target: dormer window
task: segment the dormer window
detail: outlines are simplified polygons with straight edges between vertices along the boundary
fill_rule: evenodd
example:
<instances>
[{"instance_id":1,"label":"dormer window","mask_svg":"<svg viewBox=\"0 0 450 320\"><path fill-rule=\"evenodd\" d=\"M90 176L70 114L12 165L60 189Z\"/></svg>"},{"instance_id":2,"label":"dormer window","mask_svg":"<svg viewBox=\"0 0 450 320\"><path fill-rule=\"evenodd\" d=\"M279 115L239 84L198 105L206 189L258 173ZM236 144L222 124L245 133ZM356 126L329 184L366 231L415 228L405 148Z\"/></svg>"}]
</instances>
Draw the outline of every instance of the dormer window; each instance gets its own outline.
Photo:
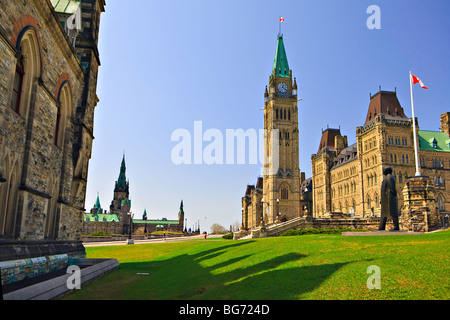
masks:
<instances>
[{"instance_id":1,"label":"dormer window","mask_svg":"<svg viewBox=\"0 0 450 320\"><path fill-rule=\"evenodd\" d=\"M434 138L432 142L433 148L435 148L436 150L437 146L437 140Z\"/></svg>"}]
</instances>

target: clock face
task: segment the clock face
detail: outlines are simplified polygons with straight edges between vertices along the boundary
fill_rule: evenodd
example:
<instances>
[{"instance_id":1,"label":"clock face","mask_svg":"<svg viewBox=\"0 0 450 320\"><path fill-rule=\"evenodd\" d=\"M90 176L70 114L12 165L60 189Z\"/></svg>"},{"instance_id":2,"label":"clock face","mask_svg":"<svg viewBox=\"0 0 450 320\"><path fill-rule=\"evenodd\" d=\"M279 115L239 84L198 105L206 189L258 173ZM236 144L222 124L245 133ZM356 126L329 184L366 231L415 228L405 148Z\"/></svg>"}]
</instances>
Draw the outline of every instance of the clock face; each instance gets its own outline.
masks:
<instances>
[{"instance_id":1,"label":"clock face","mask_svg":"<svg viewBox=\"0 0 450 320\"><path fill-rule=\"evenodd\" d=\"M288 88L287 84L283 83L280 83L278 86L279 91L284 93L285 92L286 92Z\"/></svg>"}]
</instances>

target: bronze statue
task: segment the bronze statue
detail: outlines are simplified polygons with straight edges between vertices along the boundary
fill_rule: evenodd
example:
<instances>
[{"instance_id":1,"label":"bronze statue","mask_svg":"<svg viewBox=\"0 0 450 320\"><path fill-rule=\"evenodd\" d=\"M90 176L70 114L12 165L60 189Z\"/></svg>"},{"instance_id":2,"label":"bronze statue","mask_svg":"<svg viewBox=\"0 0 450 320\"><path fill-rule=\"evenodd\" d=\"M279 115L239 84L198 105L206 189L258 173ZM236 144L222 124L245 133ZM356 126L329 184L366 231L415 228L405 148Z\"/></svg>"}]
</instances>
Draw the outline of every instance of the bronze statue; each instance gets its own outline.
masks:
<instances>
[{"instance_id":1,"label":"bronze statue","mask_svg":"<svg viewBox=\"0 0 450 320\"><path fill-rule=\"evenodd\" d=\"M383 179L381 189L381 215L380 222L378 230L385 230L386 222L388 217L391 217L393 221L394 227L393 231L399 231L398 206L398 199L396 189L395 180L392 174L392 167L387 167L383 169Z\"/></svg>"}]
</instances>

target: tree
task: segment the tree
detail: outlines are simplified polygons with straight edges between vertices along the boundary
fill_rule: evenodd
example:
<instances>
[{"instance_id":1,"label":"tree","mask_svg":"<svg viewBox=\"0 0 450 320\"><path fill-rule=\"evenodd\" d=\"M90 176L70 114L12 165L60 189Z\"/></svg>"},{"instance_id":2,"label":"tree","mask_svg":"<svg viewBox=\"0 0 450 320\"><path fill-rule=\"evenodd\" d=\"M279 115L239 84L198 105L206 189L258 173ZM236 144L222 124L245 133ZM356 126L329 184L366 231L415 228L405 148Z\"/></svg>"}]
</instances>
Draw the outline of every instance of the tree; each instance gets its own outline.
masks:
<instances>
[{"instance_id":1,"label":"tree","mask_svg":"<svg viewBox=\"0 0 450 320\"><path fill-rule=\"evenodd\" d=\"M223 234L227 233L227 231L222 225L215 223L210 227L211 233L212 234Z\"/></svg>"},{"instance_id":2,"label":"tree","mask_svg":"<svg viewBox=\"0 0 450 320\"><path fill-rule=\"evenodd\" d=\"M233 224L232 222L231 228L233 232L235 232L239 230L240 229L240 225L239 221L236 220Z\"/></svg>"}]
</instances>

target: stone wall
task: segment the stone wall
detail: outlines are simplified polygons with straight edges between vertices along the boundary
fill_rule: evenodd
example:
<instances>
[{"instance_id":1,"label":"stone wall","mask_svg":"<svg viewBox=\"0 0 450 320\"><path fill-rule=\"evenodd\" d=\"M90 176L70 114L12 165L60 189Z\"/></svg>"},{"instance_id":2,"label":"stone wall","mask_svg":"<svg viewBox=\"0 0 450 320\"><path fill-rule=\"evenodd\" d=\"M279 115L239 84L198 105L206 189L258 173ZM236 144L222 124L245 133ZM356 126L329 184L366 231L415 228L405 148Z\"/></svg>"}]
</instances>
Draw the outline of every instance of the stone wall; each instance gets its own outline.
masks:
<instances>
[{"instance_id":1,"label":"stone wall","mask_svg":"<svg viewBox=\"0 0 450 320\"><path fill-rule=\"evenodd\" d=\"M60 18L48 0L30 0L26 1L0 1L0 8L0 231L1 259L8 259L7 252L13 252L14 244L34 249L36 243L57 242L63 244L57 251L61 251L65 244L75 242L78 254L68 246L69 253L83 256L84 252L81 242L88 162L91 156L94 110L98 101L96 93L98 68L100 64L97 46L99 16L105 6L104 0L87 0L82 2L83 28L74 47L68 38L61 24ZM12 105L16 79L22 78L18 104ZM24 71L22 77L18 76L17 65Z\"/></svg>"}]
</instances>

